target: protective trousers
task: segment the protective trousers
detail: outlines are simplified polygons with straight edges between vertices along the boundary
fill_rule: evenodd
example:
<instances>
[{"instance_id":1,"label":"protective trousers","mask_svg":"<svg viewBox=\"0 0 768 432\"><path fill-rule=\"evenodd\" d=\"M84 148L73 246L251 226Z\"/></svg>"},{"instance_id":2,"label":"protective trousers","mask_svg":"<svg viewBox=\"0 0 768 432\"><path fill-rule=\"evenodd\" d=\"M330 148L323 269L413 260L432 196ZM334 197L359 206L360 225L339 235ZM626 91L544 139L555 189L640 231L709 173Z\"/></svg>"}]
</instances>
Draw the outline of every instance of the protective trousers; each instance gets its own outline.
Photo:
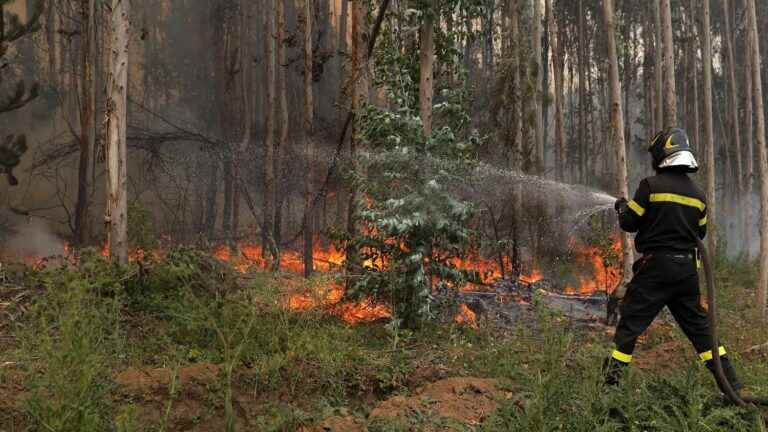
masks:
<instances>
[{"instance_id":1,"label":"protective trousers","mask_svg":"<svg viewBox=\"0 0 768 432\"><path fill-rule=\"evenodd\" d=\"M633 265L634 274L620 308L621 317L617 327L614 339L616 347L611 356L606 362L606 381L612 384L617 382L624 369L630 364L637 339L648 327L666 305L675 319L698 353L700 359L712 372L713 368L712 359L713 354L709 339L709 328L706 313L700 305L699 281L697 267L697 257L695 252L657 252L645 255ZM726 376L734 389L740 389L741 385L728 358L724 346L718 347Z\"/></svg>"}]
</instances>

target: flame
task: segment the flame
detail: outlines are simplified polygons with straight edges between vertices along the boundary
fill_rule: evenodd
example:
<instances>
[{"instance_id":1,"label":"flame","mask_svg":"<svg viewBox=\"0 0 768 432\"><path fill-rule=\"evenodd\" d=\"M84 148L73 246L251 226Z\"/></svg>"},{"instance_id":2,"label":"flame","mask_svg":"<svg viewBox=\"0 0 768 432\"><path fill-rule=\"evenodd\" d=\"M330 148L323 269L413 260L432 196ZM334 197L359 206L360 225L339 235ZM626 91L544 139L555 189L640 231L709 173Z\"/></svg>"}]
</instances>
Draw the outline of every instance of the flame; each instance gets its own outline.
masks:
<instances>
[{"instance_id":1,"label":"flame","mask_svg":"<svg viewBox=\"0 0 768 432\"><path fill-rule=\"evenodd\" d=\"M526 275L521 275L519 278L520 281L527 284L531 284L539 281L543 279L543 275L540 269L538 268L534 268L531 273L532 274Z\"/></svg>"},{"instance_id":2,"label":"flame","mask_svg":"<svg viewBox=\"0 0 768 432\"><path fill-rule=\"evenodd\" d=\"M391 310L384 304L377 303L370 298L366 298L356 302L342 302L345 290L341 284L332 284L328 286L319 286L309 292L291 295L288 300L287 305L290 310L299 311L306 311L322 307L327 309L331 314L339 317L349 324L355 324L365 322L371 322L391 317Z\"/></svg>"},{"instance_id":3,"label":"flame","mask_svg":"<svg viewBox=\"0 0 768 432\"><path fill-rule=\"evenodd\" d=\"M221 261L230 263L237 272L246 273L252 268L265 269L269 268L269 262L264 257L261 246L247 243L240 243L237 247L240 256L233 256L231 248L225 245L221 245L214 250L213 255ZM316 271L327 272L340 268L345 258L345 253L332 246L324 249L317 247L313 250L313 267ZM280 269L285 272L300 273L304 272L304 262L302 253L290 250L281 252L280 263Z\"/></svg>"},{"instance_id":4,"label":"flame","mask_svg":"<svg viewBox=\"0 0 768 432\"><path fill-rule=\"evenodd\" d=\"M460 270L475 272L479 275L480 281L483 284L490 284L502 277L502 275L498 261L485 259L475 252L463 258L455 258L450 260L450 263Z\"/></svg>"},{"instance_id":5,"label":"flame","mask_svg":"<svg viewBox=\"0 0 768 432\"><path fill-rule=\"evenodd\" d=\"M459 304L459 309L458 314L454 317L454 321L459 324L467 325L474 329L478 329L476 313L469 308L465 303Z\"/></svg>"},{"instance_id":6,"label":"flame","mask_svg":"<svg viewBox=\"0 0 768 432\"><path fill-rule=\"evenodd\" d=\"M603 256L603 252L597 246L587 246L581 245L575 247L578 259L587 262L591 263L593 272L591 277L583 276L579 276L579 286L575 287L571 285L565 287L564 292L568 294L579 295L589 295L599 291L611 292L621 281L622 274L619 264L612 264ZM620 255L622 251L621 240L616 236L610 249L615 253Z\"/></svg>"},{"instance_id":7,"label":"flame","mask_svg":"<svg viewBox=\"0 0 768 432\"><path fill-rule=\"evenodd\" d=\"M349 303L341 304L332 311L332 312L348 323L353 324L364 322L371 322L391 317L391 310L386 305L379 303L375 303L371 298L367 298L355 303Z\"/></svg>"}]
</instances>

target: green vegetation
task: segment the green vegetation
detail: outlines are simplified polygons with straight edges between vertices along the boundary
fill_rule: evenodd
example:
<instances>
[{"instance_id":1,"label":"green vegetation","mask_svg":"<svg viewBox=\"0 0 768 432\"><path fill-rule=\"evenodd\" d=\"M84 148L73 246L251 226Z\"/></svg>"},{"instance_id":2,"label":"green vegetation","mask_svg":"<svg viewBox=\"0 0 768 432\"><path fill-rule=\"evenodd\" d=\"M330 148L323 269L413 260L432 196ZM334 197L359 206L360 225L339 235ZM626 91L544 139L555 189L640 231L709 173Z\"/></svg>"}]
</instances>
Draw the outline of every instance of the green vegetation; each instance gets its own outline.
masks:
<instances>
[{"instance_id":1,"label":"green vegetation","mask_svg":"<svg viewBox=\"0 0 768 432\"><path fill-rule=\"evenodd\" d=\"M334 415L367 425L370 431L447 430L463 431L554 430L573 431L759 431L764 426L755 413L730 407L718 394L708 371L694 362L695 356L682 335L673 325L658 324L637 354L638 365L620 388L601 387L600 364L609 347L609 338L604 334L569 328L565 319L539 308L536 321L511 329L493 328L482 320L479 332L459 325L427 322L417 333L380 324L349 326L322 311L294 312L285 309L285 285L303 283L287 276L251 275L238 279L228 269L202 253L187 248L171 251L165 259L116 268L92 252L84 254L78 267L6 275L3 290L22 286L33 300L15 320L1 327L15 343L0 349L0 358L17 366L0 368L0 431L123 431L240 430L283 431L310 430ZM465 424L424 411L405 418L367 420L372 410L391 396L416 394L418 387L449 377L494 378L509 395L481 424ZM748 347L768 341L765 327L752 327L752 296L743 290L754 277L752 267L721 262L719 268L724 337L744 379L756 393L768 394L768 365L760 354L739 355ZM217 371L213 379L193 375L195 368L204 365ZM141 377L158 375L165 372L166 379L150 385ZM125 374L133 370L144 370L130 381Z\"/></svg>"}]
</instances>

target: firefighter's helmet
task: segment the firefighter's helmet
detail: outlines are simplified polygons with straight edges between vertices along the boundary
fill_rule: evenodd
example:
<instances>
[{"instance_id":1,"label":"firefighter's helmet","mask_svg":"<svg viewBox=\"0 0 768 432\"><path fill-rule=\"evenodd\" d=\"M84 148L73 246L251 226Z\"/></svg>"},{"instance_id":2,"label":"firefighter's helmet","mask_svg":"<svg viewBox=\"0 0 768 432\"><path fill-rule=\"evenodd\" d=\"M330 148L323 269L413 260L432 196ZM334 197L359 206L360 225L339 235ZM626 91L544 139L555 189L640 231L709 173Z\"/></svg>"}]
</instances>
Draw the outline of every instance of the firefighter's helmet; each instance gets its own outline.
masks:
<instances>
[{"instance_id":1,"label":"firefighter's helmet","mask_svg":"<svg viewBox=\"0 0 768 432\"><path fill-rule=\"evenodd\" d=\"M686 133L683 129L675 128L669 128L658 133L652 138L648 149L652 156L653 168L657 170L674 167L681 167L687 172L692 173L698 171L698 165L688 137Z\"/></svg>"}]
</instances>

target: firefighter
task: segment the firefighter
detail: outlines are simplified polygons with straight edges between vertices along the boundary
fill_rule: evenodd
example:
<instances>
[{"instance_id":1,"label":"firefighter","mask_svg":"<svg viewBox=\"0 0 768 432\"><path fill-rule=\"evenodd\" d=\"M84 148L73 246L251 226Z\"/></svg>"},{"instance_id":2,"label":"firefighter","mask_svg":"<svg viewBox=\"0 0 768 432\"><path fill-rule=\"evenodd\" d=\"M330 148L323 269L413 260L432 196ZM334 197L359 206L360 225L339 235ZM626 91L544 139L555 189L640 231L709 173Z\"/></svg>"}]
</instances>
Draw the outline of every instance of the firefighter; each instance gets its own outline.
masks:
<instances>
[{"instance_id":1,"label":"firefighter","mask_svg":"<svg viewBox=\"0 0 768 432\"><path fill-rule=\"evenodd\" d=\"M620 318L614 338L615 349L605 363L606 383L616 385L624 370L630 365L637 339L666 305L697 352L699 359L714 373L713 355L706 312L700 305L698 269L699 265L696 238L704 239L707 229L707 208L705 196L687 174L698 172L698 165L685 130L672 127L655 135L648 148L656 175L641 181L633 200L619 199L615 204L621 229L635 234L635 249L642 255L633 265L633 276L620 306ZM734 390L739 391L741 386L724 346L718 346L724 372Z\"/></svg>"}]
</instances>

